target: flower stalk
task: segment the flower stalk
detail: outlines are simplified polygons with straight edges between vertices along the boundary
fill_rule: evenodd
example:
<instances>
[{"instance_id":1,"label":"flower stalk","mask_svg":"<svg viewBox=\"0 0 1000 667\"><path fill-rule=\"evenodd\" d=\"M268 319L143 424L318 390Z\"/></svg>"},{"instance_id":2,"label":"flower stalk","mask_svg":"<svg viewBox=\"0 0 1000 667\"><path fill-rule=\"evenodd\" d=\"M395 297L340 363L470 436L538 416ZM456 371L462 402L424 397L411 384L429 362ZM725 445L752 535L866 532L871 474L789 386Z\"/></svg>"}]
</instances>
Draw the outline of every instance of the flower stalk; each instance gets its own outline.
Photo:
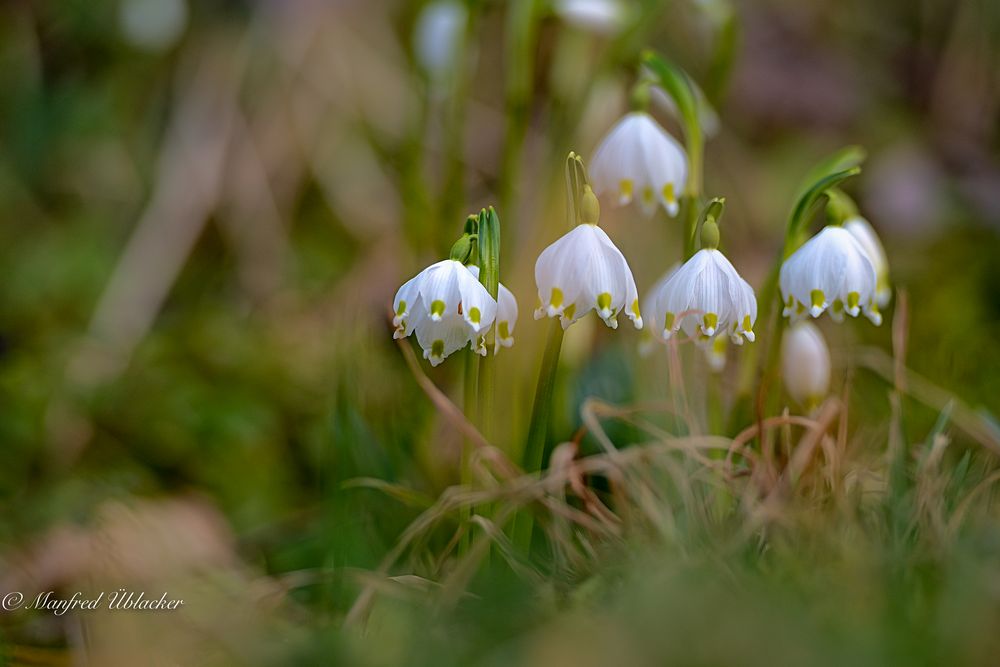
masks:
<instances>
[{"instance_id":1,"label":"flower stalk","mask_svg":"<svg viewBox=\"0 0 1000 667\"><path fill-rule=\"evenodd\" d=\"M499 301L500 220L493 206L481 211L478 217L478 229L477 236L479 276L480 281L494 300ZM482 358L478 390L479 394L479 419L481 431L489 441L494 435L494 419L496 362L494 354ZM486 349L495 349L496 326L487 333Z\"/></svg>"},{"instance_id":2,"label":"flower stalk","mask_svg":"<svg viewBox=\"0 0 1000 667\"><path fill-rule=\"evenodd\" d=\"M653 74L657 83L673 98L679 112L688 158L688 175L680 203L684 237L683 241L684 259L689 259L696 251L696 235L703 181L703 166L704 138L698 116L698 104L696 95L690 81L684 72L661 56L652 51L646 50L641 57L641 61Z\"/></svg>"},{"instance_id":3,"label":"flower stalk","mask_svg":"<svg viewBox=\"0 0 1000 667\"><path fill-rule=\"evenodd\" d=\"M865 158L865 150L856 146L849 146L834 153L815 166L808 175L788 219L781 252L770 272L762 290L760 302L761 307L760 320L769 325L770 339L762 358L757 351L745 357L740 380L740 393L748 400L755 379L759 378L762 387L773 387L777 380L780 347L785 324L779 306L779 278L783 262L803 243L807 226L819 204L829 198L828 192L837 188L843 181L860 173L860 166Z\"/></svg>"}]
</instances>

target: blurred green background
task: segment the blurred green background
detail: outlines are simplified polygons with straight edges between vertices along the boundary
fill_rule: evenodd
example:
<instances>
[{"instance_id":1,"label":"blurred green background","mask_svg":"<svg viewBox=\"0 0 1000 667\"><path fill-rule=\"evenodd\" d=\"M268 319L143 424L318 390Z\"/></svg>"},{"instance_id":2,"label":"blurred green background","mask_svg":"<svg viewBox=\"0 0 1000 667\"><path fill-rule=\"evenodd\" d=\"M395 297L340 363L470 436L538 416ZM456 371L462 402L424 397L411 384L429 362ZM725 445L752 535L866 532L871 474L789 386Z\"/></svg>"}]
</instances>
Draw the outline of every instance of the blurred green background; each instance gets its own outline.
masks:
<instances>
[{"instance_id":1,"label":"blurred green background","mask_svg":"<svg viewBox=\"0 0 1000 667\"><path fill-rule=\"evenodd\" d=\"M844 144L862 144L871 157L850 191L885 241L895 285L909 302L907 365L996 425L1000 396L1000 4L986 0L621 2L621 22L596 28L573 18L571 3L470 1L454 71L438 71L420 56L421 2L119 0L12 1L0 7L0 592L130 585L187 590L201 636L191 637L188 617L91 621L83 635L71 620L25 614L0 615L7 658L56 662L82 646L123 665L152 647L182 663L369 660L383 664L503 663L515 654L540 664L652 663L841 664L936 661L954 634L973 663L980 658L967 626L894 650L920 623L881 631L840 613L865 598L841 589L815 617L799 618L795 607L837 585L783 552L787 582L730 587L701 565L684 577L640 561L623 567L617 601L606 591L587 592L615 622L566 615L551 631L566 642L506 651L536 617L523 608L530 586L505 577L484 602L429 629L403 611L387 610L376 622L393 644L362 647L336 630L358 592L358 574L375 568L422 503L456 482L460 441L421 392L392 337L387 315L397 285L446 253L469 211L496 204L504 226L501 279L521 302L515 347L501 352L498 399L503 411L501 440L511 446L526 424L545 328L532 320L534 258L562 231L562 161L571 148L586 156L625 109L639 50L652 46L688 69L719 116L706 153L706 194L727 196L723 249L757 289L775 255L800 176L820 157ZM580 324L567 340L553 441L567 439L580 426L579 406L588 395L623 403L666 398L665 360L639 361L636 334ZM868 343L890 351L890 312L880 330L861 323L826 328L837 364L837 391L849 377L853 421L875 443L889 415L886 383L853 364L849 346ZM607 209L603 224L631 262L641 292L680 256L679 232L669 219ZM921 442L939 415L915 403L907 413L908 437ZM451 397L460 396L461 364L423 370ZM370 476L413 490L407 501L344 482ZM710 619L729 642L676 645L706 630L691 618ZM944 616L952 603L972 617L963 579L934 610ZM995 569L982 628L996 636L998 614ZM650 589L684 603L665 612ZM653 107L662 124L678 133L669 109ZM520 25L515 13L527 5L534 19ZM972 445L959 434L956 461Z\"/></svg>"}]
</instances>

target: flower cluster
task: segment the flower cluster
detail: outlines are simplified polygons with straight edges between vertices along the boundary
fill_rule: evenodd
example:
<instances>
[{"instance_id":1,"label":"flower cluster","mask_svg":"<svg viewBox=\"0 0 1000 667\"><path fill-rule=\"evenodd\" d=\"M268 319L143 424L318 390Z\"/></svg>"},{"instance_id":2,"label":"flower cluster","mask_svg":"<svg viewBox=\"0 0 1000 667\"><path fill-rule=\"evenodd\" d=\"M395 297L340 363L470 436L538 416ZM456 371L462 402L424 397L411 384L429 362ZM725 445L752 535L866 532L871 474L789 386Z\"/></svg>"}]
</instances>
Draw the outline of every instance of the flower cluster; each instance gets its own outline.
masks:
<instances>
[{"instance_id":1,"label":"flower cluster","mask_svg":"<svg viewBox=\"0 0 1000 667\"><path fill-rule=\"evenodd\" d=\"M644 111L631 112L619 121L601 142L594 155L591 181L579 157L571 152L567 165L570 230L543 250L535 263L537 298L534 319L557 318L564 330L593 311L609 328L616 329L622 313L639 329L651 322L642 343L647 353L653 341L669 341L681 331L700 346L712 370L723 368L729 343L754 342L758 307L755 291L719 249L722 198L708 202L691 233L700 228L701 247L683 262L673 265L648 291L641 305L632 271L624 255L600 225L599 194L613 194L613 201L622 206L637 198L647 214L660 204L670 216L678 213L678 195L685 188L688 167L684 149ZM814 407L830 388L829 351L818 328L803 319L828 313L835 322L864 313L877 326L891 295L885 251L875 232L842 191L831 189L827 212L832 222L783 260L777 278L785 315L793 322L783 336L781 364L788 394L803 407ZM511 346L519 309L512 293L499 281L495 300L480 281L480 267L468 261L479 252L469 249L483 230L467 224L466 233L453 249L451 258L429 266L398 289L393 306L396 339L415 333L426 359L436 366L451 354L466 347L485 356L487 333L494 331L494 353ZM484 245L498 251L498 237Z\"/></svg>"},{"instance_id":2,"label":"flower cluster","mask_svg":"<svg viewBox=\"0 0 1000 667\"><path fill-rule=\"evenodd\" d=\"M517 316L516 300L506 287L500 284L499 301L494 300L478 279L478 267L468 267L456 260L448 259L429 266L400 287L393 301L395 338L407 337L414 332L427 360L435 367L451 354L467 346L482 355L486 355L485 336L496 319L497 325L495 352L500 346L509 347L513 344L513 332Z\"/></svg>"}]
</instances>

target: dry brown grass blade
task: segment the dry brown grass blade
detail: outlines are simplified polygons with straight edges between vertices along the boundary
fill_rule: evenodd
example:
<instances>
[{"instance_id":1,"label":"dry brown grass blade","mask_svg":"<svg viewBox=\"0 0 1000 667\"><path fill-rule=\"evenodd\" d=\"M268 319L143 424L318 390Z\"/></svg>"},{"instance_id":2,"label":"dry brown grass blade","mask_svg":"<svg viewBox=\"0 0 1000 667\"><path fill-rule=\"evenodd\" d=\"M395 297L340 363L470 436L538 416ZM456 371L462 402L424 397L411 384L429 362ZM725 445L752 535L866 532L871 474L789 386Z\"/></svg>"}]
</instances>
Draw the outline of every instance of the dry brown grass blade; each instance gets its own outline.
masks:
<instances>
[{"instance_id":1,"label":"dry brown grass blade","mask_svg":"<svg viewBox=\"0 0 1000 667\"><path fill-rule=\"evenodd\" d=\"M496 465L498 469L508 480L520 474L520 470L498 449L491 445L455 404L438 388L422 370L410 345L404 338L397 341L409 369L420 387L432 402L436 408L448 421L458 431L478 448L480 456Z\"/></svg>"}]
</instances>

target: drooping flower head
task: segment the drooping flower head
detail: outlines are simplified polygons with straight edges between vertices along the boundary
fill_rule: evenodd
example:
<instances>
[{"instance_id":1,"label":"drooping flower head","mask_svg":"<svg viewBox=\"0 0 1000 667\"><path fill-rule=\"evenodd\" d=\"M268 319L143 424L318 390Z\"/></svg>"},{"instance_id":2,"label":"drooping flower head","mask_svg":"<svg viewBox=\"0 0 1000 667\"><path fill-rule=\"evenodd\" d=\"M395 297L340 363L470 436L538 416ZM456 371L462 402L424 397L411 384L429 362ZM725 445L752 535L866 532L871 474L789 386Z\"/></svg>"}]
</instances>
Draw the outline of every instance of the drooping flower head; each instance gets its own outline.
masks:
<instances>
[{"instance_id":1,"label":"drooping flower head","mask_svg":"<svg viewBox=\"0 0 1000 667\"><path fill-rule=\"evenodd\" d=\"M595 152L590 169L594 191L599 196L612 195L619 205L628 205L636 196L646 215L652 215L658 202L670 216L676 216L679 208L678 200L687 180L687 162L683 147L645 111L632 111L621 119L607 134Z\"/></svg>"},{"instance_id":2,"label":"drooping flower head","mask_svg":"<svg viewBox=\"0 0 1000 667\"><path fill-rule=\"evenodd\" d=\"M735 344L742 344L744 339L753 342L755 338L753 328L757 315L757 302L752 288L738 273L726 257L717 249L719 234L715 219L721 212L722 200L715 200L708 207L718 204L717 213L710 216L702 227L702 248L687 261L660 287L653 306L656 330L663 339L668 339L682 328L693 339L706 343L720 334L728 334Z\"/></svg>"},{"instance_id":3,"label":"drooping flower head","mask_svg":"<svg viewBox=\"0 0 1000 667\"><path fill-rule=\"evenodd\" d=\"M741 277L726 257L717 249L703 248L682 265L672 278L661 287L655 302L654 313L659 334L666 340L682 328L692 338L705 341L723 333L729 334L734 343L742 344L744 339L752 342L756 339L753 329L757 314L757 303L752 287Z\"/></svg>"},{"instance_id":4,"label":"drooping flower head","mask_svg":"<svg viewBox=\"0 0 1000 667\"><path fill-rule=\"evenodd\" d=\"M855 216L844 222L844 227L858 242L868 255L876 274L876 281L875 302L879 308L885 308L890 302L892 293L889 277L889 265L883 245L874 229L866 219L860 216Z\"/></svg>"},{"instance_id":5,"label":"drooping flower head","mask_svg":"<svg viewBox=\"0 0 1000 667\"><path fill-rule=\"evenodd\" d=\"M790 396L799 404L808 408L817 404L829 391L831 368L830 353L822 334L812 322L805 320L794 323L784 332L781 349L781 368L784 385Z\"/></svg>"},{"instance_id":6,"label":"drooping flower head","mask_svg":"<svg viewBox=\"0 0 1000 667\"><path fill-rule=\"evenodd\" d=\"M599 204L583 173L579 201L579 215L570 216L581 221L573 229L546 248L536 260L535 276L538 293L538 305L534 314L536 320L546 316L559 317L564 329L592 310L611 328L618 328L617 315L623 311L639 330L642 325L637 289L630 269L623 255L597 223L599 218ZM571 161L580 159L571 154ZM581 160L578 169L583 170Z\"/></svg>"},{"instance_id":7,"label":"drooping flower head","mask_svg":"<svg viewBox=\"0 0 1000 667\"><path fill-rule=\"evenodd\" d=\"M840 226L827 226L786 259L780 270L780 287L784 304L783 314L795 321L808 314L815 318L828 310L834 321L842 321L845 314L855 317L862 312L876 325L881 324L881 316L875 303L876 275L872 262L863 248L850 232Z\"/></svg>"},{"instance_id":8,"label":"drooping flower head","mask_svg":"<svg viewBox=\"0 0 1000 667\"><path fill-rule=\"evenodd\" d=\"M432 265L404 284L397 292L393 303L394 314L393 323L396 328L393 338L402 338L415 331L425 357L435 366L452 353L468 345L485 356L484 336L496 318L497 304L473 273L460 261L448 259Z\"/></svg>"}]
</instances>

